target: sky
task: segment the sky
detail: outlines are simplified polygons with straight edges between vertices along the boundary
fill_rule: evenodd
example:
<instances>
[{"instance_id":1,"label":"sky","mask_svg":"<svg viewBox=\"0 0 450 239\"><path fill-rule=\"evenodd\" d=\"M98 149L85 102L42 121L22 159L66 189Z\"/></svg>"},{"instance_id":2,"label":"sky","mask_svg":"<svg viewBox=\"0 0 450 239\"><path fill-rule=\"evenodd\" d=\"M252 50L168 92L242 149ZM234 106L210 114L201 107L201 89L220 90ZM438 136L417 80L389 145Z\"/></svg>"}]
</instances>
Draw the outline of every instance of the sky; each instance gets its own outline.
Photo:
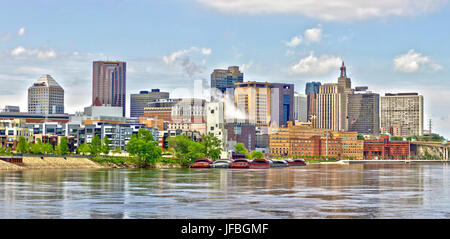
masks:
<instances>
[{"instance_id":1,"label":"sky","mask_svg":"<svg viewBox=\"0 0 450 239\"><path fill-rule=\"evenodd\" d=\"M450 31L447 26L450 21L450 3L446 0L380 0L376 1L354 0L315 1L307 0L120 0L110 1L90 0L68 1L60 0L8 1L0 0L0 109L7 105L19 105L22 112L27 110L27 90L42 74L50 74L65 90L65 108L67 113L74 113L91 104L92 84L92 62L98 60L118 60L127 62L127 115L129 115L130 94L157 88L171 93L171 97L181 98L194 96L194 82L201 82L206 88L210 83L210 75L214 69L224 69L233 65L239 66L244 75L244 81L259 81L293 83L297 92L304 93L305 82L318 81L325 83L337 82L340 64L344 61L353 86L368 86L369 90L383 95L387 93L416 92L424 96L424 127L428 130L428 121L432 118L432 130L450 139L450 70Z\"/></svg>"}]
</instances>

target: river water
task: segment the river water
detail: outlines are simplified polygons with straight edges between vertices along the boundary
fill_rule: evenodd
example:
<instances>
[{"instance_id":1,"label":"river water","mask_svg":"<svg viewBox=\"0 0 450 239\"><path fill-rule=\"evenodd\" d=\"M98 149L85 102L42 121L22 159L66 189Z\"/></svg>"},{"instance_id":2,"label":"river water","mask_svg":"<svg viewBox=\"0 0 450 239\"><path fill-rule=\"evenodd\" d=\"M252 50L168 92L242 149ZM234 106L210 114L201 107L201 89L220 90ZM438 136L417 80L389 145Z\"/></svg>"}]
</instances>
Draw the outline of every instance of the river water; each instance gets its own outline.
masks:
<instances>
[{"instance_id":1,"label":"river water","mask_svg":"<svg viewBox=\"0 0 450 239\"><path fill-rule=\"evenodd\" d=\"M129 170L125 169L91 170L48 170L6 171L0 172L0 218L256 218L427 218L450 218L450 168L448 164L398 164L311 165L304 167L276 168L265 170L227 169L149 169Z\"/></svg>"}]
</instances>

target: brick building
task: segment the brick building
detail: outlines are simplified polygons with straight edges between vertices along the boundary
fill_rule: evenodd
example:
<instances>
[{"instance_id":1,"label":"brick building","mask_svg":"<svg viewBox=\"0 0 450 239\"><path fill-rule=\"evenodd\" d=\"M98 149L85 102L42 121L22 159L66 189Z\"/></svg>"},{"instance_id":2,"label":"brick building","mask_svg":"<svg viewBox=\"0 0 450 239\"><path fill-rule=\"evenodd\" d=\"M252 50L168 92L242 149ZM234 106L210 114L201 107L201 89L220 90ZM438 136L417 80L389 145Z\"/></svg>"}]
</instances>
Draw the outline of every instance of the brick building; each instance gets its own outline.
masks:
<instances>
[{"instance_id":1,"label":"brick building","mask_svg":"<svg viewBox=\"0 0 450 239\"><path fill-rule=\"evenodd\" d=\"M381 135L379 140L364 140L364 159L395 159L408 158L410 155L410 141L391 141L390 136L386 135Z\"/></svg>"}]
</instances>

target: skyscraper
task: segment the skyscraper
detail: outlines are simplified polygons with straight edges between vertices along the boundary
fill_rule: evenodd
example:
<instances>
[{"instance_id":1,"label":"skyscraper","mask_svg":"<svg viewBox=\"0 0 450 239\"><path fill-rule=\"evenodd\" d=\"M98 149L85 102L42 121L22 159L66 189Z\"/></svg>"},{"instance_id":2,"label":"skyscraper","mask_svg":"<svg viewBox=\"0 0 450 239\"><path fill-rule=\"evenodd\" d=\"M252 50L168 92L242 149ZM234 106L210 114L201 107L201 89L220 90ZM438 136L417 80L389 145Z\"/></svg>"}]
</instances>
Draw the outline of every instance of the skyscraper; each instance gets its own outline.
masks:
<instances>
[{"instance_id":1,"label":"skyscraper","mask_svg":"<svg viewBox=\"0 0 450 239\"><path fill-rule=\"evenodd\" d=\"M319 91L319 90L321 83L319 82L307 82L306 84L305 91L305 95L309 95L312 91L313 92L317 94Z\"/></svg>"},{"instance_id":2,"label":"skyscraper","mask_svg":"<svg viewBox=\"0 0 450 239\"><path fill-rule=\"evenodd\" d=\"M295 93L294 94L294 119L297 121L303 122L307 122L307 96L303 94Z\"/></svg>"},{"instance_id":3,"label":"skyscraper","mask_svg":"<svg viewBox=\"0 0 450 239\"><path fill-rule=\"evenodd\" d=\"M316 127L321 128L330 129L336 131L345 131L348 129L347 114L347 96L353 92L351 88L351 80L346 75L346 68L343 61L340 71L341 71L340 76L338 79L338 83L327 83L320 86L319 91L317 95L317 122Z\"/></svg>"},{"instance_id":4,"label":"skyscraper","mask_svg":"<svg viewBox=\"0 0 450 239\"><path fill-rule=\"evenodd\" d=\"M28 90L28 113L43 114L49 114L64 113L64 89L49 75L42 75Z\"/></svg>"},{"instance_id":5,"label":"skyscraper","mask_svg":"<svg viewBox=\"0 0 450 239\"><path fill-rule=\"evenodd\" d=\"M236 83L236 88L234 94L234 100L236 104L238 110L242 111L247 115L248 123L255 124L261 126L269 126L271 119L271 83L263 82L247 82L243 83Z\"/></svg>"},{"instance_id":6,"label":"skyscraper","mask_svg":"<svg viewBox=\"0 0 450 239\"><path fill-rule=\"evenodd\" d=\"M126 110L126 62L110 61L93 61L93 83L92 100L92 104L99 103L103 105L118 106L123 107L123 116L125 116Z\"/></svg>"},{"instance_id":7,"label":"skyscraper","mask_svg":"<svg viewBox=\"0 0 450 239\"><path fill-rule=\"evenodd\" d=\"M307 107L306 105L307 113L307 121L314 121L313 117L316 117L317 113L317 103L316 105L317 94L319 93L319 89L321 84L320 82L310 82L306 83L305 91L305 95L307 96Z\"/></svg>"},{"instance_id":8,"label":"skyscraper","mask_svg":"<svg viewBox=\"0 0 450 239\"><path fill-rule=\"evenodd\" d=\"M355 94L348 95L348 131L353 131L357 132L361 134L371 134L378 135L380 130L379 123L380 125L379 116L379 94L373 93L369 91L364 91L358 90L358 87L355 88Z\"/></svg>"},{"instance_id":9,"label":"skyscraper","mask_svg":"<svg viewBox=\"0 0 450 239\"><path fill-rule=\"evenodd\" d=\"M382 132L390 133L396 136L408 136L412 135L419 136L423 136L423 96L416 93L402 93L394 94L386 93L385 96L381 96L381 128Z\"/></svg>"},{"instance_id":10,"label":"skyscraper","mask_svg":"<svg viewBox=\"0 0 450 239\"><path fill-rule=\"evenodd\" d=\"M243 73L240 72L238 66L230 66L227 70L221 69L215 69L211 75L211 84L212 96L214 97L217 91L223 94L228 94L232 96L234 94L235 84L236 83L243 82Z\"/></svg>"},{"instance_id":11,"label":"skyscraper","mask_svg":"<svg viewBox=\"0 0 450 239\"><path fill-rule=\"evenodd\" d=\"M158 99L165 99L169 98L169 93L167 92L162 92L161 93L159 89L152 89L151 92L147 91L140 91L139 94L131 94L130 99L131 103L130 104L130 117L139 117L144 116L144 108L147 107L148 103L156 101Z\"/></svg>"},{"instance_id":12,"label":"skyscraper","mask_svg":"<svg viewBox=\"0 0 450 239\"><path fill-rule=\"evenodd\" d=\"M271 83L270 101L271 105L270 109L271 117L271 122L279 126L286 126L288 121L294 121L294 84L276 83Z\"/></svg>"}]
</instances>

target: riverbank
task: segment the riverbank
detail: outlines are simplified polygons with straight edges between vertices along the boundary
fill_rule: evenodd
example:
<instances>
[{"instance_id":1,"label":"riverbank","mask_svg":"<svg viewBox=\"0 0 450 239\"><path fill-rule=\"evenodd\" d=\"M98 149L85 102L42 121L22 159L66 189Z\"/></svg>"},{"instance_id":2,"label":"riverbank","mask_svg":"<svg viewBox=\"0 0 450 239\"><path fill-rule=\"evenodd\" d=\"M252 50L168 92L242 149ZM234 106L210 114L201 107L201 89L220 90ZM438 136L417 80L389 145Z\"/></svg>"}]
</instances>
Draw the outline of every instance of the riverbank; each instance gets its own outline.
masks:
<instances>
[{"instance_id":1,"label":"riverbank","mask_svg":"<svg viewBox=\"0 0 450 239\"><path fill-rule=\"evenodd\" d=\"M96 158L90 159L86 157L69 157L71 156L63 157L47 157L30 156L22 158L22 163L18 164L11 163L0 160L0 170L25 170L48 169L103 169L126 168L140 168L140 165L132 160L119 159L115 158ZM146 166L149 168L181 168L181 165L171 164L166 164L159 162L154 165Z\"/></svg>"}]
</instances>

